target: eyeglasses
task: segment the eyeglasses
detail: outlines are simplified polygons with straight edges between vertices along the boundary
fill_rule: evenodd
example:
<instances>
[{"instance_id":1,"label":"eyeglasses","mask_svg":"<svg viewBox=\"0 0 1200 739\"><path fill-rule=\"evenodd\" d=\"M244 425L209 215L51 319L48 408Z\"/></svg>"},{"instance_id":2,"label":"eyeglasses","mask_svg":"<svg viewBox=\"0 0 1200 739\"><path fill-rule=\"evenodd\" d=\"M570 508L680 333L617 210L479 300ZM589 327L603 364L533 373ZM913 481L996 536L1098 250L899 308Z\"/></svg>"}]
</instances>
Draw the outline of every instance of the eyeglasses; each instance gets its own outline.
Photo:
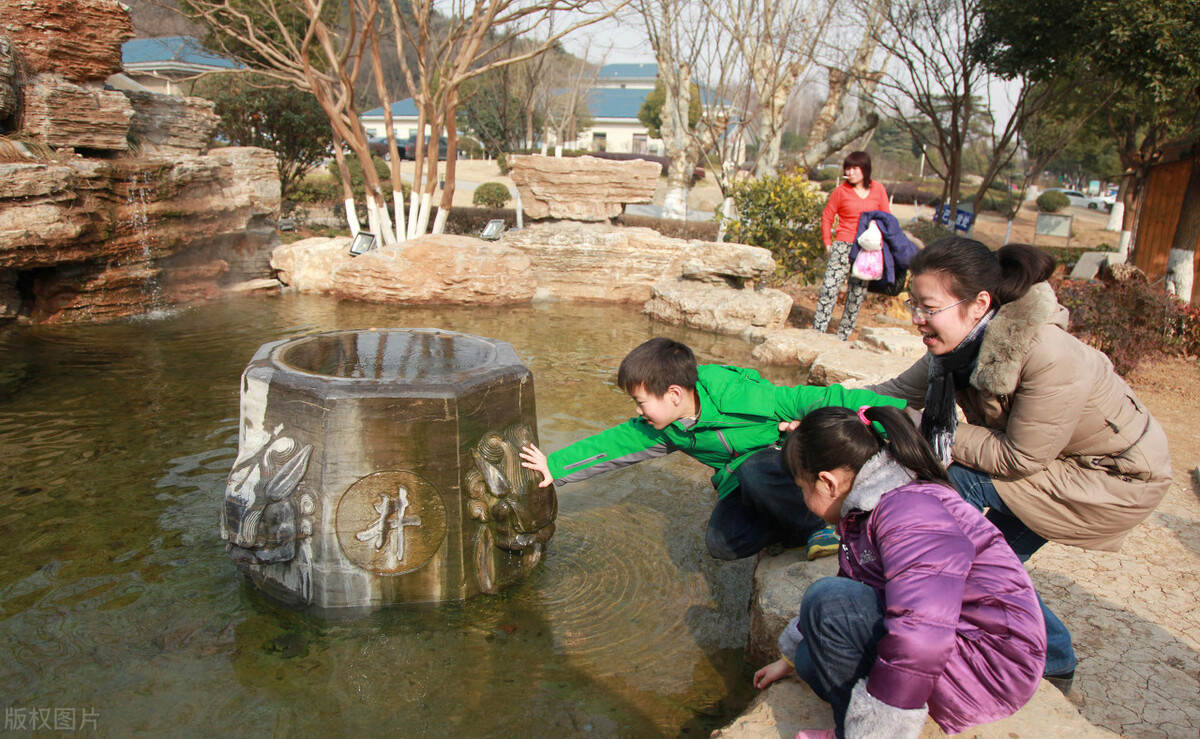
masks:
<instances>
[{"instance_id":1,"label":"eyeglasses","mask_svg":"<svg viewBox=\"0 0 1200 739\"><path fill-rule=\"evenodd\" d=\"M903 302L914 317L920 317L923 321L928 322L934 315L967 301L969 299L963 299L945 307L930 310L921 307L915 304L912 299L908 299Z\"/></svg>"}]
</instances>

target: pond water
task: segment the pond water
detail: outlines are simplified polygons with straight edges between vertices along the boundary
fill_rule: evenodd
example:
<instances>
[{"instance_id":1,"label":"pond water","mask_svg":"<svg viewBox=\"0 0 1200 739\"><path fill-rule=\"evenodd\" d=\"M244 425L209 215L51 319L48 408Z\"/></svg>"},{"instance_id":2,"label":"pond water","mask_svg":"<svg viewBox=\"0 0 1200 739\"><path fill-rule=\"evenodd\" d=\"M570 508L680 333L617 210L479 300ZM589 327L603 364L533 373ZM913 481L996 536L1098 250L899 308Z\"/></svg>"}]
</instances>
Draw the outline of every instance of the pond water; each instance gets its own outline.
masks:
<instances>
[{"instance_id":1,"label":"pond water","mask_svg":"<svg viewBox=\"0 0 1200 739\"><path fill-rule=\"evenodd\" d=\"M718 563L703 551L703 530L715 499L705 466L677 454L559 489L558 529L534 575L502 594L426 609L393 608L356 621L325 621L272 604L238 577L217 531L224 485L237 451L239 375L256 349L267 341L338 329L434 327L510 341L535 376L541 446L550 450L630 417L634 405L614 384L616 366L628 349L657 334L692 344L701 361L754 365L748 345L736 339L654 324L633 308L572 304L491 308L400 308L287 296L233 299L165 318L101 326L15 327L0 331L0 570L0 703L6 710L6 729L70 727L111 736L134 734L239 735L394 733L403 736L704 736L742 709L754 693L743 658L752 562ZM786 369L763 373L782 382L796 381Z\"/></svg>"}]
</instances>

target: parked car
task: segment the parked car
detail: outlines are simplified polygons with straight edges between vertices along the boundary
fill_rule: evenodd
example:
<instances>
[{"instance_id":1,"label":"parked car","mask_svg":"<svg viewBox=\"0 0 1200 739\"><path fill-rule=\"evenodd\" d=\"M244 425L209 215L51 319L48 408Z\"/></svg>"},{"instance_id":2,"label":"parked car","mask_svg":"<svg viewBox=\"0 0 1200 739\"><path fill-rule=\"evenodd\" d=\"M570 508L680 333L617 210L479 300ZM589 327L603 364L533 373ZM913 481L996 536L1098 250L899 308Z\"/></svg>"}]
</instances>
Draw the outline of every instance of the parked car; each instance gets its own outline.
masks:
<instances>
[{"instance_id":1,"label":"parked car","mask_svg":"<svg viewBox=\"0 0 1200 739\"><path fill-rule=\"evenodd\" d=\"M368 139L368 146L372 154L386 160L390 155L389 147L386 137L372 137ZM406 142L397 137L396 140L399 156L402 160L406 158Z\"/></svg>"},{"instance_id":2,"label":"parked car","mask_svg":"<svg viewBox=\"0 0 1200 739\"><path fill-rule=\"evenodd\" d=\"M1099 210L1110 211L1114 201L1103 197L1095 197L1087 195L1077 190L1072 190L1060 188L1047 188L1047 191L1057 191L1063 193L1069 200L1071 206L1081 207L1093 210Z\"/></svg>"},{"instance_id":3,"label":"parked car","mask_svg":"<svg viewBox=\"0 0 1200 739\"><path fill-rule=\"evenodd\" d=\"M411 160L415 160L417 144L417 137L414 135L408 138L405 148L405 153L402 155L404 159ZM448 141L446 137L440 137L438 145L438 160L445 160L448 153ZM431 137L426 136L424 150L426 158L431 156L432 146Z\"/></svg>"}]
</instances>

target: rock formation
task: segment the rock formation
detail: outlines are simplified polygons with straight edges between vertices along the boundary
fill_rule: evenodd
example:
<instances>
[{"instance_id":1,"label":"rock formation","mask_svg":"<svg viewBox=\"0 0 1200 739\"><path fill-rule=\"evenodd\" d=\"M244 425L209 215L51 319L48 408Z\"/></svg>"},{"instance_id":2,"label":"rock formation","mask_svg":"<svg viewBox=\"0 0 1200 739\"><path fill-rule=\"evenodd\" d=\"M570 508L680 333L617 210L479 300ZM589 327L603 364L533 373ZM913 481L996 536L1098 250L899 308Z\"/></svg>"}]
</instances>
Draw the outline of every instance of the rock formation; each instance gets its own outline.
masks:
<instances>
[{"instance_id":1,"label":"rock formation","mask_svg":"<svg viewBox=\"0 0 1200 739\"><path fill-rule=\"evenodd\" d=\"M135 35L127 9L116 0L8 0L0 5L0 34L6 35L19 52L26 75L30 76L45 72L55 72L75 83L102 81L108 76L121 70L122 44Z\"/></svg>"},{"instance_id":2,"label":"rock formation","mask_svg":"<svg viewBox=\"0 0 1200 739\"><path fill-rule=\"evenodd\" d=\"M280 194L273 153L261 149L227 148L202 155L217 120L209 100L105 89L105 78L121 69L121 46L133 33L127 9L115 0L11 0L0 5L0 123L30 145L5 142L0 155L0 320L22 317L38 322L103 320L215 297L222 282L269 277L268 250L277 240L268 219L279 209Z\"/></svg>"},{"instance_id":3,"label":"rock formation","mask_svg":"<svg viewBox=\"0 0 1200 739\"><path fill-rule=\"evenodd\" d=\"M774 270L774 261L765 249L737 244L717 244L664 237L652 229L615 227L607 224L551 223L506 233L498 243L465 236L429 235L353 257L348 252L349 239L314 238L278 247L270 259L282 282L302 292L330 294L345 298L383 302L513 303L534 300L587 300L627 303L646 303L658 288L661 295L671 294L670 286L684 281L710 293L723 306L713 321L732 333L743 333L747 326L780 326L787 315L791 299L776 291L729 288L730 284L750 284Z\"/></svg>"},{"instance_id":4,"label":"rock formation","mask_svg":"<svg viewBox=\"0 0 1200 739\"><path fill-rule=\"evenodd\" d=\"M661 169L659 164L642 160L616 161L587 156L577 157L527 156L509 156L510 175L519 192L525 214L534 219L552 218L579 221L605 221L621 215L625 203L651 203Z\"/></svg>"}]
</instances>

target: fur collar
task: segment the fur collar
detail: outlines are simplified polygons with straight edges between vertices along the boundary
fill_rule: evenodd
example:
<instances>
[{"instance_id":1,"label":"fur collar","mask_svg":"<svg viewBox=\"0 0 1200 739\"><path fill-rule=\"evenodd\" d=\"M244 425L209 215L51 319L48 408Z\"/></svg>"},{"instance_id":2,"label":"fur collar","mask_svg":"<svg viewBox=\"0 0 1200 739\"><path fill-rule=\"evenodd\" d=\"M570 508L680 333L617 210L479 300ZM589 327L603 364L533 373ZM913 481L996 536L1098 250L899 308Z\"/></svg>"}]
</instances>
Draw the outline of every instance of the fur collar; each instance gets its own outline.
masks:
<instances>
[{"instance_id":1,"label":"fur collar","mask_svg":"<svg viewBox=\"0 0 1200 739\"><path fill-rule=\"evenodd\" d=\"M1061 310L1053 290L1047 282L1036 283L1021 299L1001 306L987 327L980 349L977 364L969 382L972 386L995 395L1010 395L1017 387L1024 358L1035 342L1038 332L1044 324L1056 322L1051 320Z\"/></svg>"},{"instance_id":2,"label":"fur collar","mask_svg":"<svg viewBox=\"0 0 1200 739\"><path fill-rule=\"evenodd\" d=\"M915 479L915 475L896 461L894 457L885 449L876 454L866 462L856 475L851 489L843 503L842 511L843 518L853 510L870 511L876 507L884 494Z\"/></svg>"}]
</instances>

